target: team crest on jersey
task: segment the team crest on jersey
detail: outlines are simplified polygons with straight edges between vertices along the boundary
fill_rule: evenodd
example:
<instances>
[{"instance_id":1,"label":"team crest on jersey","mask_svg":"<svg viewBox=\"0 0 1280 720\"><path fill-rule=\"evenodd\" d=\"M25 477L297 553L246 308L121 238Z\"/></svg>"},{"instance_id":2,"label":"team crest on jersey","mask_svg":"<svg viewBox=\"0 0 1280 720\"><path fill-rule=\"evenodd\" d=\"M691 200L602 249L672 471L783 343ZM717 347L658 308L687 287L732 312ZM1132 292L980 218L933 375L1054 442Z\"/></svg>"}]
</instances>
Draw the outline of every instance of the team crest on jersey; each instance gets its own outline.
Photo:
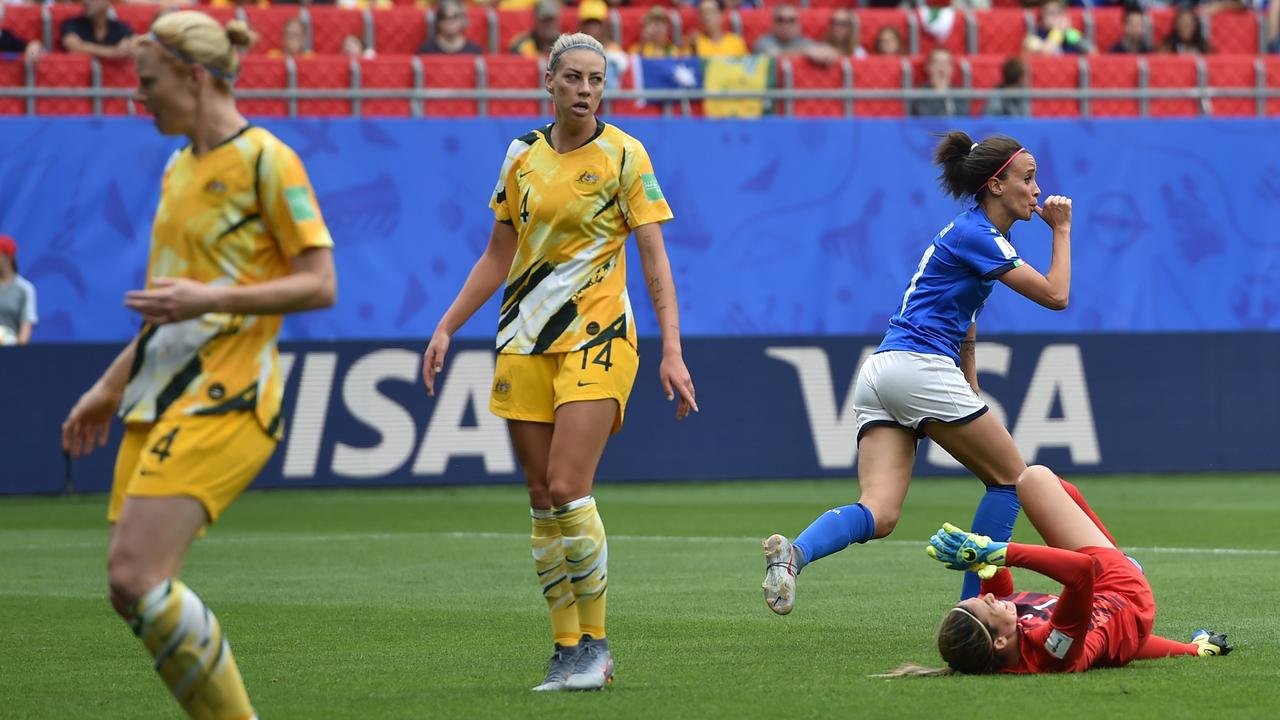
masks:
<instances>
[{"instance_id":1,"label":"team crest on jersey","mask_svg":"<svg viewBox=\"0 0 1280 720\"><path fill-rule=\"evenodd\" d=\"M574 181L577 189L581 191L591 192L595 190L601 181L600 171L593 168L588 168L579 174Z\"/></svg>"},{"instance_id":2,"label":"team crest on jersey","mask_svg":"<svg viewBox=\"0 0 1280 720\"><path fill-rule=\"evenodd\" d=\"M204 189L205 192L212 195L221 196L226 192L227 188L225 184L218 180L214 179L207 183Z\"/></svg>"},{"instance_id":3,"label":"team crest on jersey","mask_svg":"<svg viewBox=\"0 0 1280 720\"><path fill-rule=\"evenodd\" d=\"M511 387L510 382L506 377L500 377L495 380L493 391L494 397L499 400L505 400L509 396Z\"/></svg>"}]
</instances>

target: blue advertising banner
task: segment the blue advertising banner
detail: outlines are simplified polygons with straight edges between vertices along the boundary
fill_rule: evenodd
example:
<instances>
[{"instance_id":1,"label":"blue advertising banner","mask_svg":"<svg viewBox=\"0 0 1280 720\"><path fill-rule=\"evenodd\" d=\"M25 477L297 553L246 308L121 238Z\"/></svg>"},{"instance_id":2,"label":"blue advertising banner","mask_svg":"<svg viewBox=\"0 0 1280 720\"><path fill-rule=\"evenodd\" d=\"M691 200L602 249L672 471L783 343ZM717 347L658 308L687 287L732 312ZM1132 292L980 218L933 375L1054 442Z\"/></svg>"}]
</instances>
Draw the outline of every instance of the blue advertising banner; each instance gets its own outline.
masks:
<instances>
[{"instance_id":1,"label":"blue advertising banner","mask_svg":"<svg viewBox=\"0 0 1280 720\"><path fill-rule=\"evenodd\" d=\"M978 138L997 132L1014 135L1035 154L1042 192L1074 197L1074 284L1069 310L1050 313L998 286L981 319L983 333L1187 332L1280 329L1280 148L1274 120L1027 120L959 119L702 121L673 119L619 119L619 126L645 143L676 218L664 230L679 292L684 333L704 337L881 333L930 239L962 209L938 190L930 159L935 132L959 126ZM303 157L336 243L341 302L332 310L293 317L285 324L284 339L416 338L429 334L486 244L493 221L488 205L507 145L535 125L535 120L273 120L263 123ZM151 224L165 161L183 141L158 135L146 119L3 118L0 125L0 231L18 239L21 270L38 287L42 317L36 341L123 341L137 331L138 319L120 308L124 293L143 284ZM1010 239L1030 264L1047 269L1050 234L1041 220L1015 224ZM639 333L658 334L638 272L630 273ZM492 337L498 313L492 304L462 331L464 338Z\"/></svg>"},{"instance_id":2,"label":"blue advertising banner","mask_svg":"<svg viewBox=\"0 0 1280 720\"><path fill-rule=\"evenodd\" d=\"M1273 438L1274 419L1280 412L1280 374L1273 370L1280 343L1278 334L1170 334L1166 335L1007 336L984 338L976 352L984 399L1007 426L1026 460L1048 464L1063 473L1280 470L1280 447ZM598 476L607 481L852 476L856 471L856 432L850 391L859 362L875 349L878 337L693 338L685 342L686 359L697 385L701 414L678 423L659 386L655 361L661 349L656 342L642 341L642 362L623 430L609 444ZM494 360L490 343L456 342L436 397L428 398L419 381L422 342L285 343L286 437L255 487L360 486L521 482L504 422L487 412ZM0 454L0 493L52 493L62 491L67 476L58 440L60 419L119 349L115 345L38 345L0 351ZM115 425L109 447L70 467L78 491L107 490L121 426ZM917 455L920 475L964 473L943 451L924 441Z\"/></svg>"}]
</instances>

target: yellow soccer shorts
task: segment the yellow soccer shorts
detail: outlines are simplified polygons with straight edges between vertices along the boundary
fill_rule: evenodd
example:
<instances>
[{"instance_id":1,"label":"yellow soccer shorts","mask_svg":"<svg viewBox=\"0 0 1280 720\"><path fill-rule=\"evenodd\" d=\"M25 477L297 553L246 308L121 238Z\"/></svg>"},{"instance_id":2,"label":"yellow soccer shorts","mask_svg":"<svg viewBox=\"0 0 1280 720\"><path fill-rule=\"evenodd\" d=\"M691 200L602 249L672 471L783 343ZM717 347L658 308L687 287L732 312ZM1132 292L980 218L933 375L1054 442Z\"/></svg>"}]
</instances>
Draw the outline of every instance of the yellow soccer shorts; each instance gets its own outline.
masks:
<instances>
[{"instance_id":1,"label":"yellow soccer shorts","mask_svg":"<svg viewBox=\"0 0 1280 720\"><path fill-rule=\"evenodd\" d=\"M204 507L211 523L243 492L267 462L278 442L265 432L251 410L216 415L166 418L154 423L132 423L127 425L117 458L107 520L117 522L126 496L160 497L188 496L198 500Z\"/></svg>"},{"instance_id":2,"label":"yellow soccer shorts","mask_svg":"<svg viewBox=\"0 0 1280 720\"><path fill-rule=\"evenodd\" d=\"M497 416L512 420L554 423L556 410L563 404L578 401L613 399L618 402L618 411L612 430L615 434L621 428L627 402L638 368L637 350L625 338L613 338L599 345L572 352L531 355L513 354L498 354L489 410Z\"/></svg>"}]
</instances>

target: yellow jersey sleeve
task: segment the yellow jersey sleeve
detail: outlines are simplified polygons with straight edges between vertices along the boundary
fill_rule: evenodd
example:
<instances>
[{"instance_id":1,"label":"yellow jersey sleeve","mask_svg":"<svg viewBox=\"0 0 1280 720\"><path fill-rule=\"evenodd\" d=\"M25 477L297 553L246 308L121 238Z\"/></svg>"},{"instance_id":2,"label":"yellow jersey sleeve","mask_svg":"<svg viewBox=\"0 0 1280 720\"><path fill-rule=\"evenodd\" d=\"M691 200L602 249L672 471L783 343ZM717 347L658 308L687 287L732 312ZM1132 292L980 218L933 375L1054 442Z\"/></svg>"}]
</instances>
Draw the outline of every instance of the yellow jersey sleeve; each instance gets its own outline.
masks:
<instances>
[{"instance_id":1,"label":"yellow jersey sleeve","mask_svg":"<svg viewBox=\"0 0 1280 720\"><path fill-rule=\"evenodd\" d=\"M281 142L268 142L263 145L258 161L259 189L264 220L269 232L276 240L284 257L291 258L310 248L332 248L334 243L321 215L313 189L301 160L291 148Z\"/></svg>"},{"instance_id":2,"label":"yellow jersey sleeve","mask_svg":"<svg viewBox=\"0 0 1280 720\"><path fill-rule=\"evenodd\" d=\"M508 204L507 183L512 167L518 157L528 148L528 143L518 139L511 143L506 154L493 195L491 199L490 206L494 213L496 221L509 225L513 224L511 211Z\"/></svg>"},{"instance_id":3,"label":"yellow jersey sleeve","mask_svg":"<svg viewBox=\"0 0 1280 720\"><path fill-rule=\"evenodd\" d=\"M620 173L620 181L621 189L620 198L623 213L629 227L633 229L640 226L657 222L663 222L673 218L673 214L666 201L653 169L651 161L644 147L638 142L627 143Z\"/></svg>"}]
</instances>

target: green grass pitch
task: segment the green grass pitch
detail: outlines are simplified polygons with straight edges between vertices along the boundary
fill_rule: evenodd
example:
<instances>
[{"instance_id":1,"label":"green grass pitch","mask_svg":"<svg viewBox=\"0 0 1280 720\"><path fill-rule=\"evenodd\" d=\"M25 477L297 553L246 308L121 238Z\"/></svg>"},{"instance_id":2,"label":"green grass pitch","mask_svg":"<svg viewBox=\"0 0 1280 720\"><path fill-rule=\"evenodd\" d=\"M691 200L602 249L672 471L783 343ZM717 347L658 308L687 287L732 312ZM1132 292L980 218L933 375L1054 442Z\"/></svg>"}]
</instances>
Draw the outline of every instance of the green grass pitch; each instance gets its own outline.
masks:
<instances>
[{"instance_id":1,"label":"green grass pitch","mask_svg":"<svg viewBox=\"0 0 1280 720\"><path fill-rule=\"evenodd\" d=\"M1201 625L1229 633L1237 651L1226 658L1162 660L1073 676L881 679L867 677L906 661L938 663L932 643L939 616L955 600L961 578L924 556L925 538L945 520L966 526L981 490L975 480L920 480L913 485L899 528L889 541L859 546L811 566L800 579L797 610L785 619L768 612L761 599L762 560L757 539L779 530L793 536L818 512L857 498L852 480L601 486L596 490L610 538L609 634L618 666L614 687L595 694L532 694L550 647L546 614L529 558L527 505L521 488L249 492L191 552L183 577L220 616L263 720L294 718L894 718L1280 718L1280 622L1276 608L1280 571L1280 476L1082 477L1077 483L1121 543L1144 564L1159 606L1155 632L1181 639ZM174 718L180 716L142 649L105 601L105 497L0 499L0 718ZM1049 590L1050 583L1023 571L1019 588ZM1016 538L1037 540L1023 518Z\"/></svg>"}]
</instances>

